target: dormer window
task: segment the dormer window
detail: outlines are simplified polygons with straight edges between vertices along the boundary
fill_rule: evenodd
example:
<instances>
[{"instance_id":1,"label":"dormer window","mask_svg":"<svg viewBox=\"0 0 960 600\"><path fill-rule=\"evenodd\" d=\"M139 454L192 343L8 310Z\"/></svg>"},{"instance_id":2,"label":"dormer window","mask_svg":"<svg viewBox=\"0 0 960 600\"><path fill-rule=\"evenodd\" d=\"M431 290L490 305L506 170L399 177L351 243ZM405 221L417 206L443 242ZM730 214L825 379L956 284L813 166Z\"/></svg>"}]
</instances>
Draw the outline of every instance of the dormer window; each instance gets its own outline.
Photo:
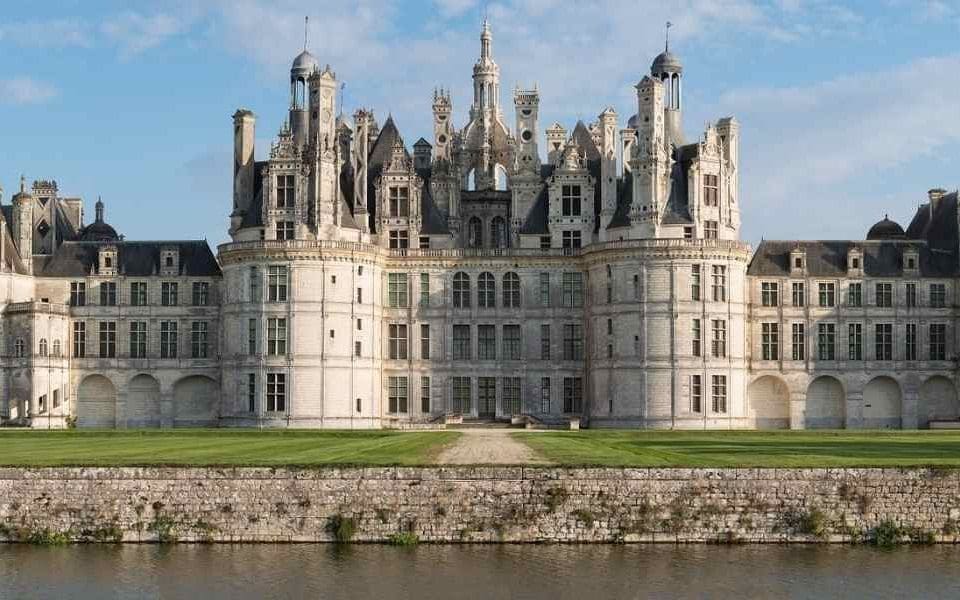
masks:
<instances>
[{"instance_id":1,"label":"dormer window","mask_svg":"<svg viewBox=\"0 0 960 600\"><path fill-rule=\"evenodd\" d=\"M847 271L859 276L862 271L863 267L863 257L861 249L858 247L853 247L848 251L847 264Z\"/></svg>"},{"instance_id":2,"label":"dormer window","mask_svg":"<svg viewBox=\"0 0 960 600\"><path fill-rule=\"evenodd\" d=\"M561 190L562 216L567 217L577 217L581 216L581 185L562 185Z\"/></svg>"},{"instance_id":3,"label":"dormer window","mask_svg":"<svg viewBox=\"0 0 960 600\"><path fill-rule=\"evenodd\" d=\"M916 273L919 268L919 255L915 249L908 249L904 251L903 258L903 264L902 264L904 271Z\"/></svg>"},{"instance_id":4,"label":"dormer window","mask_svg":"<svg viewBox=\"0 0 960 600\"><path fill-rule=\"evenodd\" d=\"M109 276L116 275L117 253L117 246L107 245L99 248L98 265L100 274Z\"/></svg>"},{"instance_id":5,"label":"dormer window","mask_svg":"<svg viewBox=\"0 0 960 600\"><path fill-rule=\"evenodd\" d=\"M161 275L166 276L172 276L179 275L179 249L176 247L169 246L161 249Z\"/></svg>"},{"instance_id":6,"label":"dormer window","mask_svg":"<svg viewBox=\"0 0 960 600\"><path fill-rule=\"evenodd\" d=\"M167 256L165 262L165 266L169 268L174 266L174 261L172 256Z\"/></svg>"},{"instance_id":7,"label":"dormer window","mask_svg":"<svg viewBox=\"0 0 960 600\"><path fill-rule=\"evenodd\" d=\"M294 175L277 175L277 208L293 208L295 205L295 179Z\"/></svg>"},{"instance_id":8,"label":"dormer window","mask_svg":"<svg viewBox=\"0 0 960 600\"><path fill-rule=\"evenodd\" d=\"M797 275L803 274L806 268L806 256L805 252L802 248L796 247L790 254L790 265L792 274Z\"/></svg>"},{"instance_id":9,"label":"dormer window","mask_svg":"<svg viewBox=\"0 0 960 600\"><path fill-rule=\"evenodd\" d=\"M407 187L393 186L388 190L389 198L389 216L396 218L409 216L409 190Z\"/></svg>"}]
</instances>

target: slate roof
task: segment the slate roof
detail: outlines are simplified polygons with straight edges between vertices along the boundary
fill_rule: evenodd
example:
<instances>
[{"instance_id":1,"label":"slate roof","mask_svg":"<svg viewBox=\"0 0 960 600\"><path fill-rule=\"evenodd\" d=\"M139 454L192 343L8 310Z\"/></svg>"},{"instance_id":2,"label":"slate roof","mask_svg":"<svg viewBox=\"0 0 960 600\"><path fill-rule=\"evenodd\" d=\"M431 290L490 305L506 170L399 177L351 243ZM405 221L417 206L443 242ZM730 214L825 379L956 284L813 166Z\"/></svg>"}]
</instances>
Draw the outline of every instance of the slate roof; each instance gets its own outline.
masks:
<instances>
[{"instance_id":1,"label":"slate roof","mask_svg":"<svg viewBox=\"0 0 960 600\"><path fill-rule=\"evenodd\" d=\"M677 148L674 158L675 162L671 171L669 196L661 220L661 224L674 225L679 224L683 225L692 223L692 219L689 209L689 200L688 179L689 171L699 152L699 145L695 143ZM626 227L631 224L629 213L633 198L633 178L632 173L626 172L618 183L617 200L617 206L608 228Z\"/></svg>"},{"instance_id":2,"label":"slate roof","mask_svg":"<svg viewBox=\"0 0 960 600\"><path fill-rule=\"evenodd\" d=\"M253 187L254 197L249 208L243 217L241 224L241 228L250 227L258 227L263 225L262 216L263 201L262 192L263 183L262 170L268 165L268 161L257 161L254 165L254 176Z\"/></svg>"},{"instance_id":3,"label":"slate roof","mask_svg":"<svg viewBox=\"0 0 960 600\"><path fill-rule=\"evenodd\" d=\"M206 241L129 241L107 242L64 242L52 256L39 262L35 269L36 274L43 277L82 277L90 274L98 263L98 253L101 246L114 244L118 249L118 269L121 274L131 276L150 276L158 274L160 270L160 249L172 246L178 247L182 274L190 276L221 276L221 270L209 246Z\"/></svg>"},{"instance_id":4,"label":"slate roof","mask_svg":"<svg viewBox=\"0 0 960 600\"><path fill-rule=\"evenodd\" d=\"M548 222L549 211L548 200L548 191L546 185L542 185L539 193L530 211L526 217L519 233L532 235L549 233ZM555 169L554 165L541 165L541 180L546 180L552 175Z\"/></svg>"}]
</instances>

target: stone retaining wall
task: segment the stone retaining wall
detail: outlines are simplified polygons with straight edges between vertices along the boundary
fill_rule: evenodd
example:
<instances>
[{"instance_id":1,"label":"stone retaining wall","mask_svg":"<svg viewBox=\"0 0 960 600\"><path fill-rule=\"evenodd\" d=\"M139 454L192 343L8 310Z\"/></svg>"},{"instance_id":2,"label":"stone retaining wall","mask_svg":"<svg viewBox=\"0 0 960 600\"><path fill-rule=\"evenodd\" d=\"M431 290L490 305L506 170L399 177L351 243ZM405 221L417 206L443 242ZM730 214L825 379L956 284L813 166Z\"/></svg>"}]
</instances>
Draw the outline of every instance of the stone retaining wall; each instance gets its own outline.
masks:
<instances>
[{"instance_id":1,"label":"stone retaining wall","mask_svg":"<svg viewBox=\"0 0 960 600\"><path fill-rule=\"evenodd\" d=\"M224 468L0 468L0 540L41 542L82 541L130 541L299 542L334 541L338 524L341 536L363 542L415 540L425 542L717 542L859 541L870 538L883 521L905 540L955 542L960 518L960 471L942 469L572 469L520 467L465 467L461 468L330 468L316 469Z\"/></svg>"}]
</instances>

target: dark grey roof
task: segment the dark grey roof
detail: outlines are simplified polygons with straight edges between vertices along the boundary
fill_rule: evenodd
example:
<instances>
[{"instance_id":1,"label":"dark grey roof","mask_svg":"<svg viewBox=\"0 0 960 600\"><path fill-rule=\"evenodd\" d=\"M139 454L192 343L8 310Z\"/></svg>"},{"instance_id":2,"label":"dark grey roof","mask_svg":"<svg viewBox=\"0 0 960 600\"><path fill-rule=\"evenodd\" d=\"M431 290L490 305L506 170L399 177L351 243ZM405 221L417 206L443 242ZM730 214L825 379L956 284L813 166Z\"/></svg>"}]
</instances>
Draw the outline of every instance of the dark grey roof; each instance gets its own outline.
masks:
<instances>
[{"instance_id":1,"label":"dark grey roof","mask_svg":"<svg viewBox=\"0 0 960 600\"><path fill-rule=\"evenodd\" d=\"M178 247L182 273L191 276L221 276L221 270L207 242L200 241L142 241L94 242L66 242L60 246L54 254L36 269L36 275L50 277L80 277L89 275L98 263L98 254L100 246L111 245L118 247L118 267L121 274L131 276L150 276L159 273L161 248L173 246Z\"/></svg>"},{"instance_id":2,"label":"dark grey roof","mask_svg":"<svg viewBox=\"0 0 960 600\"><path fill-rule=\"evenodd\" d=\"M797 248L805 252L807 273L815 277L845 277L847 272L847 259L849 251L855 247L861 249L863 256L863 270L867 277L897 277L902 275L903 254L906 249L911 248L918 250L921 275L928 277L952 277L957 271L955 254L931 250L923 241L895 240L873 241L762 241L748 267L748 274L752 276L785 276L790 274L790 253Z\"/></svg>"},{"instance_id":3,"label":"dark grey roof","mask_svg":"<svg viewBox=\"0 0 960 600\"><path fill-rule=\"evenodd\" d=\"M658 75L666 71L674 73L682 73L682 63L677 55L666 50L655 58L651 65L651 74Z\"/></svg>"},{"instance_id":4,"label":"dark grey roof","mask_svg":"<svg viewBox=\"0 0 960 600\"><path fill-rule=\"evenodd\" d=\"M669 196L661 220L662 224L672 225L693 223L689 208L689 200L688 179L689 171L699 152L699 145L695 143L677 148L674 156L675 162L671 172ZM632 202L633 182L632 173L626 172L618 183L617 198L617 206L608 228L626 227L631 224L629 213Z\"/></svg>"},{"instance_id":5,"label":"dark grey roof","mask_svg":"<svg viewBox=\"0 0 960 600\"><path fill-rule=\"evenodd\" d=\"M263 201L262 192L263 183L262 178L262 170L268 165L268 161L259 161L254 163L253 199L241 222L241 228L252 227L258 227L263 225L262 216Z\"/></svg>"},{"instance_id":6,"label":"dark grey roof","mask_svg":"<svg viewBox=\"0 0 960 600\"><path fill-rule=\"evenodd\" d=\"M958 252L958 215L958 193L954 192L944 196L936 202L932 217L929 203L920 206L907 229L906 237L910 239L926 239L930 248L952 252Z\"/></svg>"},{"instance_id":7,"label":"dark grey roof","mask_svg":"<svg viewBox=\"0 0 960 600\"><path fill-rule=\"evenodd\" d=\"M421 195L421 214L422 218L421 229L421 233L429 235L432 234L448 234L450 233L446 218L441 213L437 207L432 196L431 179L432 172L431 169L417 169L416 172L423 182L423 187Z\"/></svg>"},{"instance_id":8,"label":"dark grey roof","mask_svg":"<svg viewBox=\"0 0 960 600\"><path fill-rule=\"evenodd\" d=\"M886 217L872 226L868 232L866 238L868 240L903 239L906 237L905 233L902 227L894 221L890 220L888 216L884 216Z\"/></svg>"},{"instance_id":9,"label":"dark grey roof","mask_svg":"<svg viewBox=\"0 0 960 600\"><path fill-rule=\"evenodd\" d=\"M525 217L524 221L519 233L532 235L545 234L549 233L548 221L549 209L549 203L548 190L546 185L543 184L529 212ZM553 173L555 169L554 165L545 164L541 166L540 175L542 180L547 180Z\"/></svg>"}]
</instances>

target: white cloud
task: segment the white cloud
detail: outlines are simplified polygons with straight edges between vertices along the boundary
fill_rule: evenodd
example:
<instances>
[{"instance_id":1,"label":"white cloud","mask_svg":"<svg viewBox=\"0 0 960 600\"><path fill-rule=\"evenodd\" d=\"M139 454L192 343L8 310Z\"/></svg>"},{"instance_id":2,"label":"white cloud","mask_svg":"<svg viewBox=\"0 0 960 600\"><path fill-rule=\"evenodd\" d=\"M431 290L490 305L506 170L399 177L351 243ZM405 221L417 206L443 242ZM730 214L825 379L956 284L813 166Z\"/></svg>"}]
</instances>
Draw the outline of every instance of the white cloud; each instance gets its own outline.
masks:
<instances>
[{"instance_id":1,"label":"white cloud","mask_svg":"<svg viewBox=\"0 0 960 600\"><path fill-rule=\"evenodd\" d=\"M59 92L53 85L27 77L17 77L0 81L0 104L27 105L44 103L56 97Z\"/></svg>"},{"instance_id":2,"label":"white cloud","mask_svg":"<svg viewBox=\"0 0 960 600\"><path fill-rule=\"evenodd\" d=\"M151 15L146 15L131 11L111 16L100 25L100 29L103 34L120 48L122 55L129 57L158 46L170 37L180 34L184 31L186 24L178 18L170 14L158 13Z\"/></svg>"},{"instance_id":3,"label":"white cloud","mask_svg":"<svg viewBox=\"0 0 960 600\"><path fill-rule=\"evenodd\" d=\"M0 42L7 42L22 46L42 48L61 47L90 47L93 42L93 33L87 24L81 20L73 18L64 18L45 21L28 21L22 22L0 23Z\"/></svg>"},{"instance_id":4,"label":"white cloud","mask_svg":"<svg viewBox=\"0 0 960 600\"><path fill-rule=\"evenodd\" d=\"M477 0L434 0L435 5L445 17L458 17L477 7Z\"/></svg>"}]
</instances>

